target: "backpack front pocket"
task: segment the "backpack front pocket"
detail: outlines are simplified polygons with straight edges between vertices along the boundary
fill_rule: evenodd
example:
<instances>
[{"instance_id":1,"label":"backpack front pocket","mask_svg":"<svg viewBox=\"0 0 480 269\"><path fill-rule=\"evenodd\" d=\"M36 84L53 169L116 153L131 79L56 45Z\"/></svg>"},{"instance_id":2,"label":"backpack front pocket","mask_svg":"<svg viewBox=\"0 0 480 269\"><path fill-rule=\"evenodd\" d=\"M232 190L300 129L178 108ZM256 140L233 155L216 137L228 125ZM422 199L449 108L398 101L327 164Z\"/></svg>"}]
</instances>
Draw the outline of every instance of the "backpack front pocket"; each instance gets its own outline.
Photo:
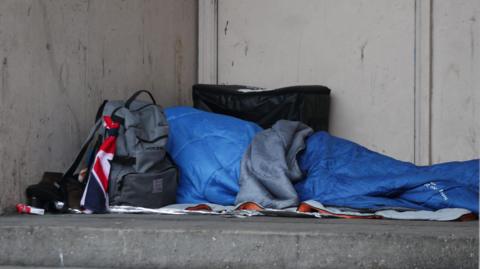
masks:
<instances>
[{"instance_id":1,"label":"backpack front pocket","mask_svg":"<svg viewBox=\"0 0 480 269\"><path fill-rule=\"evenodd\" d=\"M119 204L123 205L136 206L150 208L158 208L175 203L177 183L177 170L173 167L160 172L144 173L132 173L128 174L123 177L120 191Z\"/></svg>"}]
</instances>

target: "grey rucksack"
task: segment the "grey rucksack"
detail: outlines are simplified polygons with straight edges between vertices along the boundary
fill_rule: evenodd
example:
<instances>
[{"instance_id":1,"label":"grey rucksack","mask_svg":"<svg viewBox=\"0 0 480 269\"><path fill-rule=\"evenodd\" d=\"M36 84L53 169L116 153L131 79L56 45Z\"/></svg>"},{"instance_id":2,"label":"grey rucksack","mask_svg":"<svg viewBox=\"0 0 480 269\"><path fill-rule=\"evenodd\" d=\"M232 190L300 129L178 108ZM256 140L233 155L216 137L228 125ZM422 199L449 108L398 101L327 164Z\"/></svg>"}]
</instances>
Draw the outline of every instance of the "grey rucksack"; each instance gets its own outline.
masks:
<instances>
[{"instance_id":1,"label":"grey rucksack","mask_svg":"<svg viewBox=\"0 0 480 269\"><path fill-rule=\"evenodd\" d=\"M108 181L108 193L110 205L126 205L153 208L158 208L175 202L178 176L178 170L166 151L166 147L168 136L168 124L162 108L157 104L150 92L143 90L135 93L126 101L105 101L97 113L97 121L83 145L76 159L65 174L64 178L71 178L73 174L86 152L90 151L90 155L97 150L98 146L107 135L107 130L101 124L103 116L110 116L113 121L120 124L116 138L116 151L113 158L110 162L110 173ZM153 102L147 102L136 99L142 92L149 95ZM87 167L92 166L87 157ZM96 138L97 143L90 143Z\"/></svg>"}]
</instances>

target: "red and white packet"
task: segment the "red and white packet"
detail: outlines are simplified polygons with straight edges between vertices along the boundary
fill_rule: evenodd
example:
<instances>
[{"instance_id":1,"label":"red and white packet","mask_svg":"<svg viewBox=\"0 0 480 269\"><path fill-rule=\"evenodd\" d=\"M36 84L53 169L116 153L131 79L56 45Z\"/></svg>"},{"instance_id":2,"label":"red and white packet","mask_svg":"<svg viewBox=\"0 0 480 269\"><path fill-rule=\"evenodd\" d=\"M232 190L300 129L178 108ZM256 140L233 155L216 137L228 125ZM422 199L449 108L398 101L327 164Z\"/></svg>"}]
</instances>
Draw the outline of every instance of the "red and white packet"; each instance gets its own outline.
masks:
<instances>
[{"instance_id":1,"label":"red and white packet","mask_svg":"<svg viewBox=\"0 0 480 269\"><path fill-rule=\"evenodd\" d=\"M21 204L16 204L17 212L21 214L23 213L27 214L44 215L45 211L44 209L34 207L19 203Z\"/></svg>"}]
</instances>

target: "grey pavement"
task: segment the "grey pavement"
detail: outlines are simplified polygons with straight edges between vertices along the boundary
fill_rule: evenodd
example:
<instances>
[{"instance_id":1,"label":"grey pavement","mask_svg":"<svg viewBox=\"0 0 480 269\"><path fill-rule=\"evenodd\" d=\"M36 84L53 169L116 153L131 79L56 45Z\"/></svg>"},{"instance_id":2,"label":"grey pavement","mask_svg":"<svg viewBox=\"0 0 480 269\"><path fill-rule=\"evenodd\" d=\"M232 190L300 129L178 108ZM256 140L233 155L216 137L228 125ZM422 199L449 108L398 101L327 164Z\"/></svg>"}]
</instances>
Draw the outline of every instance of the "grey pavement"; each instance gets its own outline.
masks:
<instances>
[{"instance_id":1,"label":"grey pavement","mask_svg":"<svg viewBox=\"0 0 480 269\"><path fill-rule=\"evenodd\" d=\"M387 220L352 220L264 217L235 218L222 216L188 215L175 215L110 214L106 215L50 215L40 216L18 215L0 217L0 264L6 268L37 267L124 268L478 268L479 237L478 221L462 222L399 221Z\"/></svg>"}]
</instances>

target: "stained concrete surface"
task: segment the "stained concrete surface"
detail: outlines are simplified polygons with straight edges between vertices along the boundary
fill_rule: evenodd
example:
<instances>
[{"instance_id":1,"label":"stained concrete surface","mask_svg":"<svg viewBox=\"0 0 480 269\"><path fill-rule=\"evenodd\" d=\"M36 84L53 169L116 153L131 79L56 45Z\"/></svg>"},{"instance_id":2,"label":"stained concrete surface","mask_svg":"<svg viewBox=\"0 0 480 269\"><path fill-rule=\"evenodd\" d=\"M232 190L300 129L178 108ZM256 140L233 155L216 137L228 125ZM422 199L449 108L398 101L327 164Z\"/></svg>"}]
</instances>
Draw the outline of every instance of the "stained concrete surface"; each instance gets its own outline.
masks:
<instances>
[{"instance_id":1,"label":"stained concrete surface","mask_svg":"<svg viewBox=\"0 0 480 269\"><path fill-rule=\"evenodd\" d=\"M160 105L167 106L190 103L190 87L196 80L197 0L105 0L1 0L0 5L0 205L0 211L12 210L15 204L23 200L25 187L39 181L44 171L64 171L72 160L93 123L96 112L103 99L125 99L136 90L143 89L151 90Z\"/></svg>"},{"instance_id":2,"label":"stained concrete surface","mask_svg":"<svg viewBox=\"0 0 480 269\"><path fill-rule=\"evenodd\" d=\"M155 268L478 268L478 222L437 222L413 221L313 219L258 217L242 218L228 218L221 216L210 216L120 215L106 215L8 216L0 219L0 264L13 266L76 267Z\"/></svg>"},{"instance_id":3,"label":"stained concrete surface","mask_svg":"<svg viewBox=\"0 0 480 269\"><path fill-rule=\"evenodd\" d=\"M424 164L473 159L480 155L480 0L392 0L388 1L378 0L262 0L223 0L218 2L218 83L250 85L272 88L300 84L321 84L332 88L330 133L352 140L371 149L402 160ZM417 64L422 57L421 49L416 42L424 38L431 41L430 48L426 51L428 71L416 73L422 67ZM418 14L430 20L428 29L419 28ZM427 87L417 85L417 81L429 81ZM424 10L418 7L428 3L429 8Z\"/></svg>"}]
</instances>

